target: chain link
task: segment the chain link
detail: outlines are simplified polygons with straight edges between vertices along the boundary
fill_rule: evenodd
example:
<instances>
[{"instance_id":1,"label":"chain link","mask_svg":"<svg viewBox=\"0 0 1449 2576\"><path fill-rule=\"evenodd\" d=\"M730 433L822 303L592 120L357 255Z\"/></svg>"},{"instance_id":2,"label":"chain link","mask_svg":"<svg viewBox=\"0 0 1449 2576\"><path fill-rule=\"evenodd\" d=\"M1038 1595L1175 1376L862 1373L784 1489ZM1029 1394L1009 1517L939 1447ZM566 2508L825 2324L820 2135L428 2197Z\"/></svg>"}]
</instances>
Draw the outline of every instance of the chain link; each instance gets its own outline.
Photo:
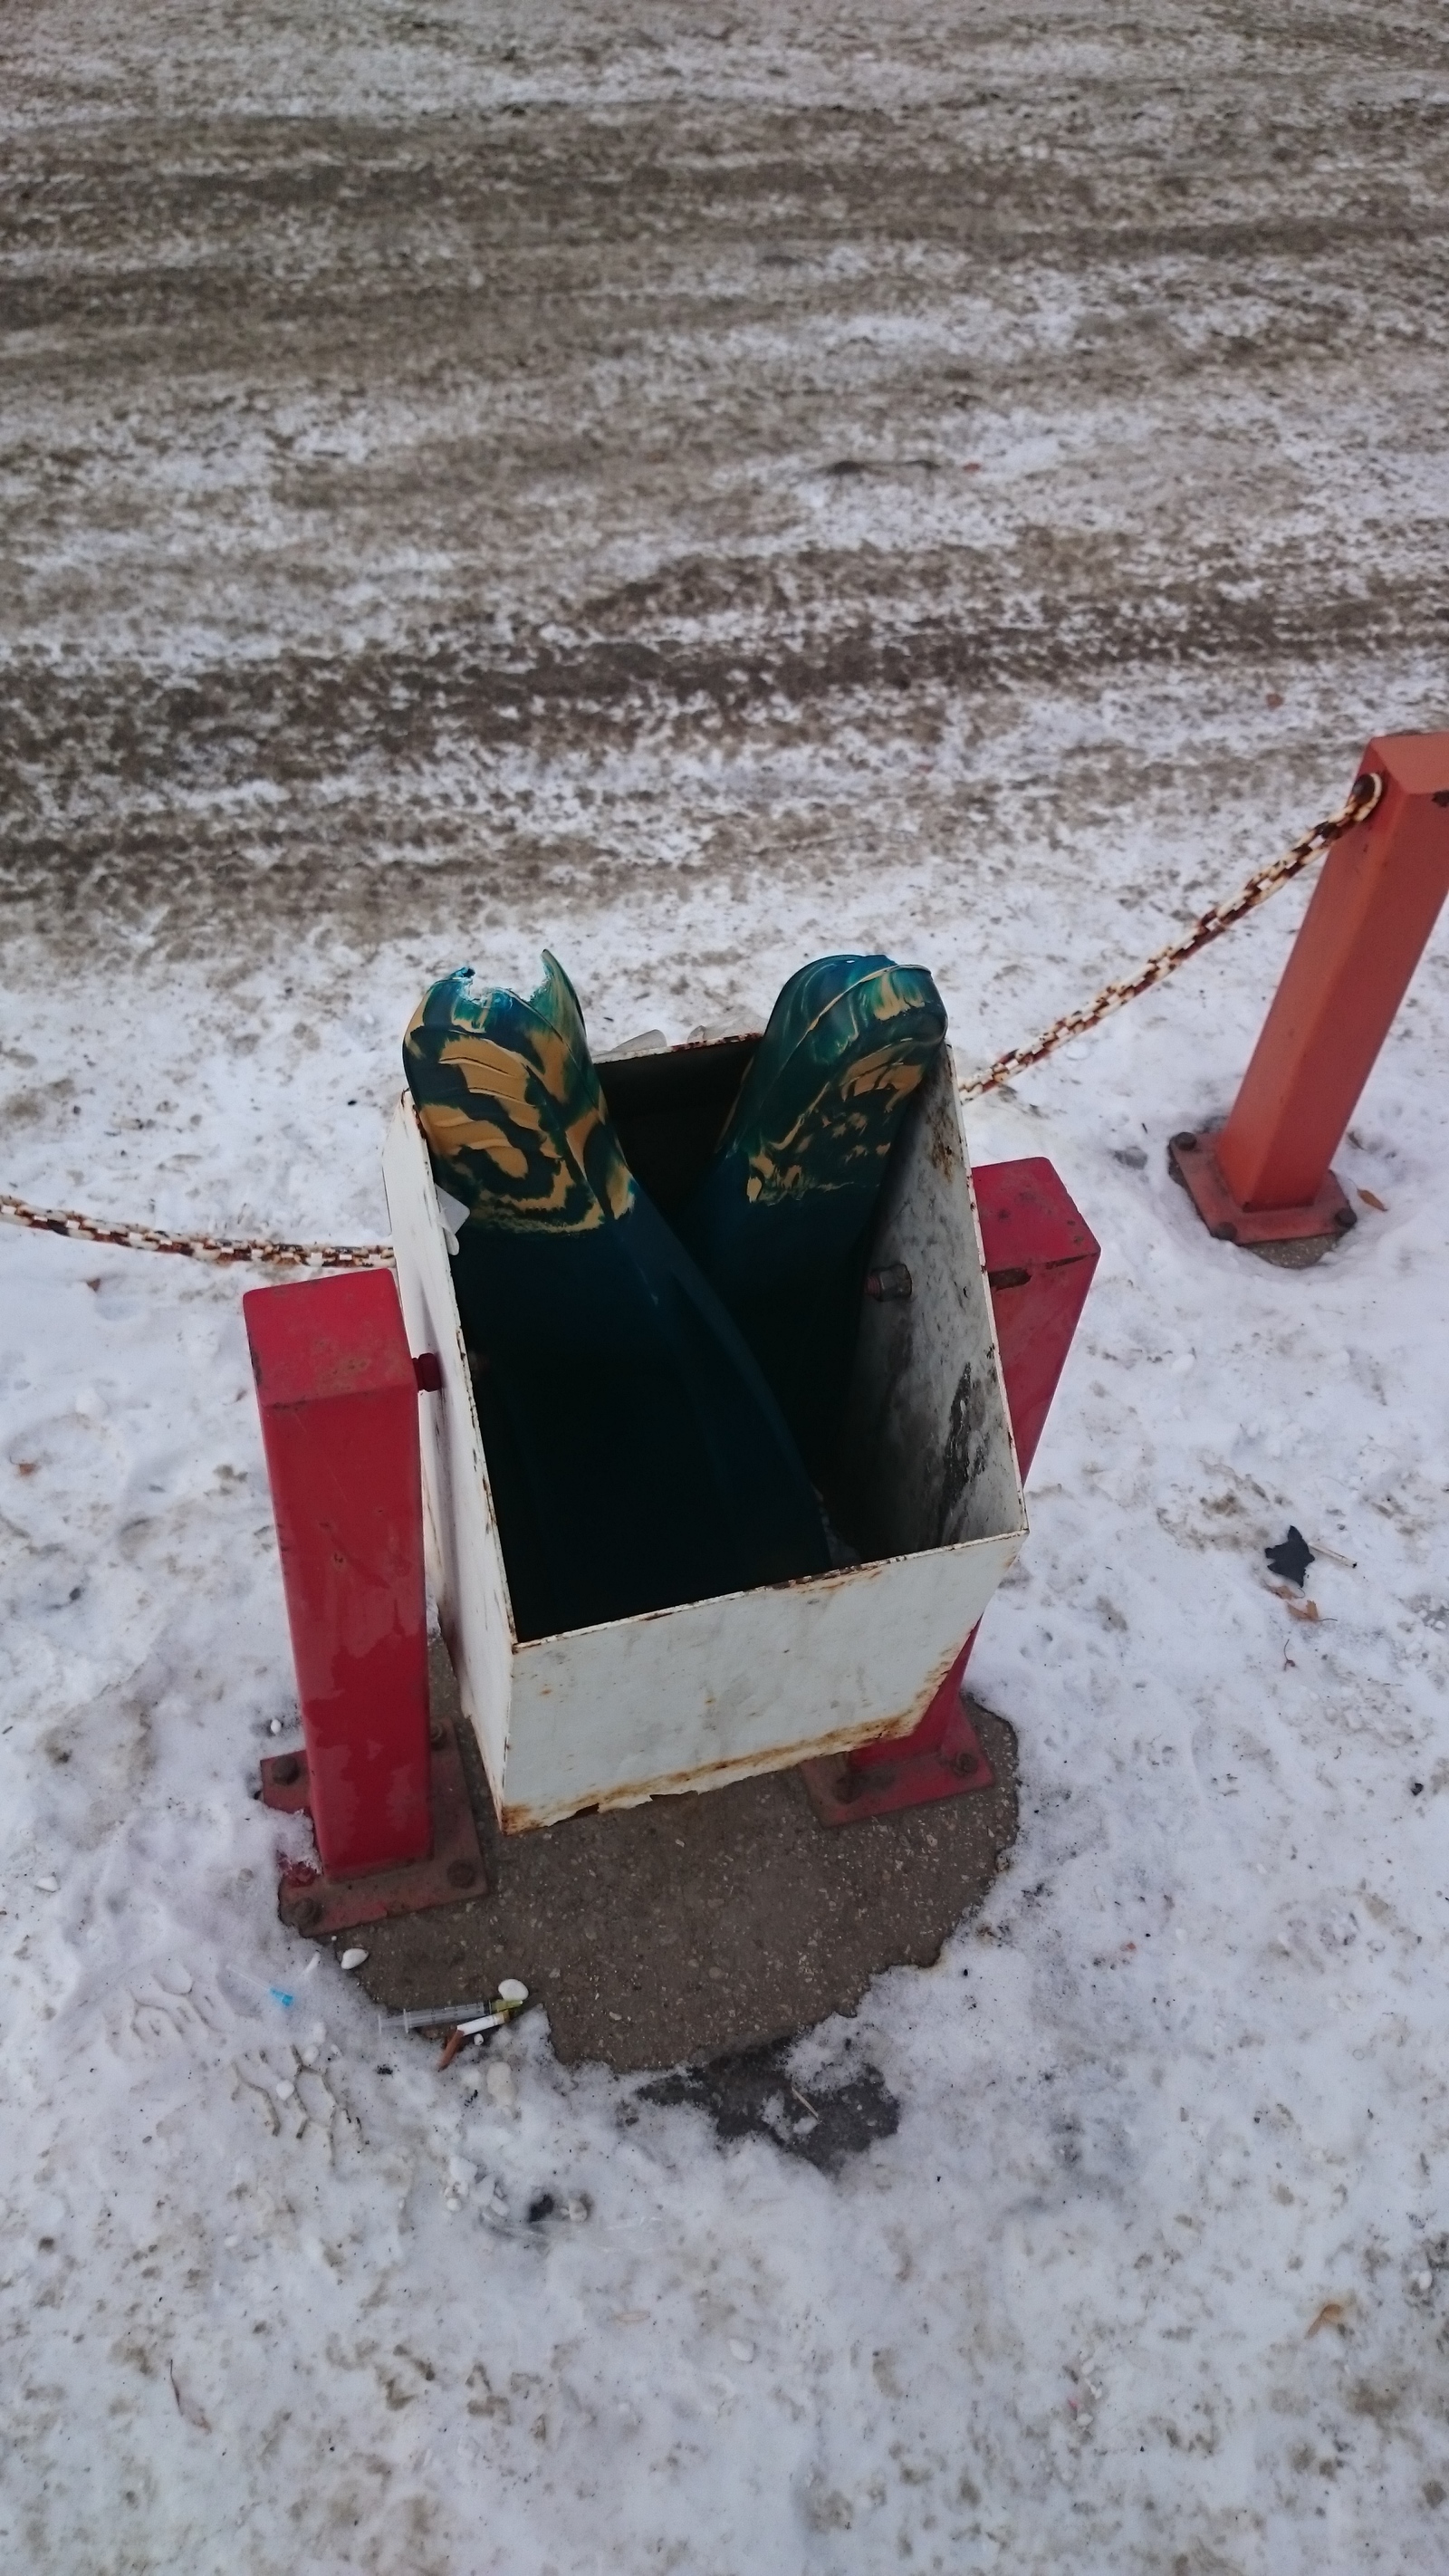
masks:
<instances>
[{"instance_id":1,"label":"chain link","mask_svg":"<svg viewBox=\"0 0 1449 2576\"><path fill-rule=\"evenodd\" d=\"M1341 811L1301 835L1282 856L1257 872L1226 902L1209 907L1182 938L1154 953L1134 975L1105 985L1090 1004L1060 1016L1032 1043L1009 1051L960 1087L964 1098L979 1097L1002 1086L1161 981L1240 920L1374 810L1383 795L1383 777L1370 772L1358 777ZM359 1269L394 1262L391 1244L312 1244L265 1238L229 1238L206 1234L181 1234L149 1226L108 1224L73 1211L41 1208L13 1195L0 1192L0 1217L21 1226L96 1244L180 1255L215 1265L247 1264L306 1271Z\"/></svg>"}]
</instances>

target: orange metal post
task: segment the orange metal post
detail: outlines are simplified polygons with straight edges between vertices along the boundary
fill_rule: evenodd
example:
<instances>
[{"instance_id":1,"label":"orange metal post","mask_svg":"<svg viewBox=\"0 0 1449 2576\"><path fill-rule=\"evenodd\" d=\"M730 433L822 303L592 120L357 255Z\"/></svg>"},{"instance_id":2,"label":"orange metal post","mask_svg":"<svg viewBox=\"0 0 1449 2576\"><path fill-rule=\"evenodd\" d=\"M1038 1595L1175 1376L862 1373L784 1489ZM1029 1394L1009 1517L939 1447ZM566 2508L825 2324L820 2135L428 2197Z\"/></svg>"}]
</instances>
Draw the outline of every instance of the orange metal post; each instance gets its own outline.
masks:
<instances>
[{"instance_id":1,"label":"orange metal post","mask_svg":"<svg viewBox=\"0 0 1449 2576\"><path fill-rule=\"evenodd\" d=\"M1370 815L1336 842L1327 859L1229 1118L1217 1133L1173 1138L1170 1161L1215 1235L1248 1245L1320 1238L1348 1230L1355 1214L1328 1168L1449 891L1449 732L1377 736L1368 746L1362 769L1382 779L1382 794Z\"/></svg>"}]
</instances>

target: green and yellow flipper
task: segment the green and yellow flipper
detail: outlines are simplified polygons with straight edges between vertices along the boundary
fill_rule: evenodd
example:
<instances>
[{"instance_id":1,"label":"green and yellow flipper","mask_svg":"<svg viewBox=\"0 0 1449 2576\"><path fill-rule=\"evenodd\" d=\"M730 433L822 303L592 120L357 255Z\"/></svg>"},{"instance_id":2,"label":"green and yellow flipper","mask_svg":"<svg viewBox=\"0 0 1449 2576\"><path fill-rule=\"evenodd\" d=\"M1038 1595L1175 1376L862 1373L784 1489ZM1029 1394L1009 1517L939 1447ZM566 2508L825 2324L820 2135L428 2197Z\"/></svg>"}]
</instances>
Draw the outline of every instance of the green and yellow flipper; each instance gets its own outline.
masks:
<instances>
[{"instance_id":1,"label":"green and yellow flipper","mask_svg":"<svg viewBox=\"0 0 1449 2576\"><path fill-rule=\"evenodd\" d=\"M501 990L476 991L468 969L432 986L405 1033L403 1062L439 1182L468 1208L453 1265L518 1634L533 1637L826 1570L831 1559L820 1507L796 1447L758 1366L728 1313L631 1173L603 1098L574 990L555 959L545 956L545 981L528 1001Z\"/></svg>"},{"instance_id":2,"label":"green and yellow flipper","mask_svg":"<svg viewBox=\"0 0 1449 2576\"><path fill-rule=\"evenodd\" d=\"M879 955L844 954L814 961L783 987L704 1178L676 1220L677 1230L742 1330L814 1467L823 1460L839 1422L858 1312L868 1234L887 1164L906 1110L945 1039L946 1013L930 973Z\"/></svg>"}]
</instances>

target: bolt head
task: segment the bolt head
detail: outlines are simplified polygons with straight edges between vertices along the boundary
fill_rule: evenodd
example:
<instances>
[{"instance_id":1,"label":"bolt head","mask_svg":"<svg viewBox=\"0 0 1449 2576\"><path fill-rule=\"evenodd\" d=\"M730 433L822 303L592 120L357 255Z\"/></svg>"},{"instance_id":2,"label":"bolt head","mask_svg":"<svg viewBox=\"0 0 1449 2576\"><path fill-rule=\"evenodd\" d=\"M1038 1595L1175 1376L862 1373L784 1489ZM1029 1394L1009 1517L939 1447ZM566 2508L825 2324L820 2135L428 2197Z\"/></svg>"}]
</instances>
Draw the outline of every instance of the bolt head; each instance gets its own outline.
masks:
<instances>
[{"instance_id":1,"label":"bolt head","mask_svg":"<svg viewBox=\"0 0 1449 2576\"><path fill-rule=\"evenodd\" d=\"M1173 1135L1170 1141L1173 1149L1180 1153L1195 1150L1198 1143L1197 1135L1190 1131L1182 1131Z\"/></svg>"},{"instance_id":2,"label":"bolt head","mask_svg":"<svg viewBox=\"0 0 1449 2576\"><path fill-rule=\"evenodd\" d=\"M1224 1220L1213 1225L1210 1230L1213 1238L1223 1242L1236 1243L1238 1238L1238 1231L1235 1223L1230 1220Z\"/></svg>"}]
</instances>

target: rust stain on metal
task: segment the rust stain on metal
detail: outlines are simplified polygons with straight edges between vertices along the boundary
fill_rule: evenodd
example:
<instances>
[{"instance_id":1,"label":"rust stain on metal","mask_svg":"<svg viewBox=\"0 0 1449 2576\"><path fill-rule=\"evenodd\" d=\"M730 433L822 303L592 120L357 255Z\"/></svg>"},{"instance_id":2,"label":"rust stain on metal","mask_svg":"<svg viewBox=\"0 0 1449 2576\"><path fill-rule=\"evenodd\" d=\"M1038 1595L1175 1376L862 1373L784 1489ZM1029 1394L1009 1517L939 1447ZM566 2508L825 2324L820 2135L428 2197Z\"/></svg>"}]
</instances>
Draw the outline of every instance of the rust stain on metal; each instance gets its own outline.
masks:
<instances>
[{"instance_id":1,"label":"rust stain on metal","mask_svg":"<svg viewBox=\"0 0 1449 2576\"><path fill-rule=\"evenodd\" d=\"M940 1176L949 1183L956 1169L955 1138L945 1116L943 1106L938 1104L931 1118L927 1150L929 1160Z\"/></svg>"}]
</instances>

